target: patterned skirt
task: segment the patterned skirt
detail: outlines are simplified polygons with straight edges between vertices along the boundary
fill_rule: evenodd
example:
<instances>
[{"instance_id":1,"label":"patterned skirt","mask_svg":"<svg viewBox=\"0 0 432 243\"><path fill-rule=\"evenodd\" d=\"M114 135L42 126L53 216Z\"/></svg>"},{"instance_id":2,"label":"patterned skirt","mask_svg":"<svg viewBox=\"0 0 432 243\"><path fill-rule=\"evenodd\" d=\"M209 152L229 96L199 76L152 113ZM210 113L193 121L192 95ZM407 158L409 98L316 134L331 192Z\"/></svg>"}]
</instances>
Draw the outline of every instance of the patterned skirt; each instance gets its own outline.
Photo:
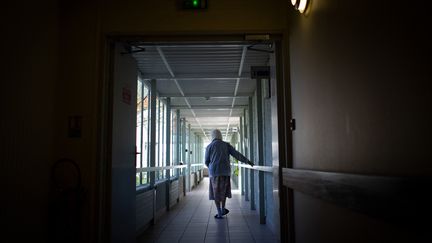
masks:
<instances>
[{"instance_id":1,"label":"patterned skirt","mask_svg":"<svg viewBox=\"0 0 432 243\"><path fill-rule=\"evenodd\" d=\"M213 176L215 177L210 177L209 190L209 200L221 201L225 200L226 197L230 198L232 197L231 190L230 177L228 176Z\"/></svg>"}]
</instances>

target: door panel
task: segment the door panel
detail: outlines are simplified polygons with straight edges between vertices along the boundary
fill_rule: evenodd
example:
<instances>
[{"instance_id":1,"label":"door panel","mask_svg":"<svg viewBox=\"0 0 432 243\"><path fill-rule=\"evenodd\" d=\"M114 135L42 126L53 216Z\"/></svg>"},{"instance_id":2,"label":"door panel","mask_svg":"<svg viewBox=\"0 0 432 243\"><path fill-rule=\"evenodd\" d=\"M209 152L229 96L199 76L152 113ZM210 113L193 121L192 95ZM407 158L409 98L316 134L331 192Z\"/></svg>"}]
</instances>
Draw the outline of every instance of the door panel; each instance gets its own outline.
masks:
<instances>
[{"instance_id":1,"label":"door panel","mask_svg":"<svg viewBox=\"0 0 432 243\"><path fill-rule=\"evenodd\" d=\"M121 54L126 51L119 43L115 47L113 83L113 99L112 156L111 215L111 242L135 242L135 196L136 192L135 177L135 144L136 136L135 132L136 126L136 93L137 71L136 63L132 56L128 54Z\"/></svg>"}]
</instances>

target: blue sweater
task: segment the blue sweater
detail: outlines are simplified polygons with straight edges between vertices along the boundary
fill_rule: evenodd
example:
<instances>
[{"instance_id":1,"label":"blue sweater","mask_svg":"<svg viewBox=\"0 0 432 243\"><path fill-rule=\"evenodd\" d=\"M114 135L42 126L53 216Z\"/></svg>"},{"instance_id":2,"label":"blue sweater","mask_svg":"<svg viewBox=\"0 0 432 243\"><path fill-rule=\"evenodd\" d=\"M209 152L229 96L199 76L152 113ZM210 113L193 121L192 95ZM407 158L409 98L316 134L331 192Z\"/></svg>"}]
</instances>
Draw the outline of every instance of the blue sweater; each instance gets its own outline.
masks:
<instances>
[{"instance_id":1,"label":"blue sweater","mask_svg":"<svg viewBox=\"0 0 432 243\"><path fill-rule=\"evenodd\" d=\"M218 176L231 176L231 168L230 164L229 155L231 155L238 160L247 163L249 160L228 143L218 139L214 139L206 148L205 159L205 163L209 170L209 177Z\"/></svg>"}]
</instances>

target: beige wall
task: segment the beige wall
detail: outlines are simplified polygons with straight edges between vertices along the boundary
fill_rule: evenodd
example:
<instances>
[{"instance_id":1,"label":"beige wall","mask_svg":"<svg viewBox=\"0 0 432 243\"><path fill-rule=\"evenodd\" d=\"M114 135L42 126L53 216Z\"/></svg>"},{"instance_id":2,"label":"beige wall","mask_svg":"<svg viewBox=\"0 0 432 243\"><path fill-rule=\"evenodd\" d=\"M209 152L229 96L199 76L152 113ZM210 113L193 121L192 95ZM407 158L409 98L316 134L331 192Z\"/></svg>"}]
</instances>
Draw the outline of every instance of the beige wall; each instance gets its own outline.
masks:
<instances>
[{"instance_id":1,"label":"beige wall","mask_svg":"<svg viewBox=\"0 0 432 243\"><path fill-rule=\"evenodd\" d=\"M297 122L297 129L293 132L294 152L294 168L353 173L396 176L401 175L432 175L430 147L431 125L431 99L429 86L430 78L430 39L425 32L431 20L430 15L421 9L414 9L413 5L395 3L394 1L344 1L314 0L308 16L302 16L295 12L290 12L290 51L293 115ZM421 232L410 232L404 227L398 227L335 206L300 193L295 193L295 214L296 242L417 242L423 236Z\"/></svg>"}]
</instances>

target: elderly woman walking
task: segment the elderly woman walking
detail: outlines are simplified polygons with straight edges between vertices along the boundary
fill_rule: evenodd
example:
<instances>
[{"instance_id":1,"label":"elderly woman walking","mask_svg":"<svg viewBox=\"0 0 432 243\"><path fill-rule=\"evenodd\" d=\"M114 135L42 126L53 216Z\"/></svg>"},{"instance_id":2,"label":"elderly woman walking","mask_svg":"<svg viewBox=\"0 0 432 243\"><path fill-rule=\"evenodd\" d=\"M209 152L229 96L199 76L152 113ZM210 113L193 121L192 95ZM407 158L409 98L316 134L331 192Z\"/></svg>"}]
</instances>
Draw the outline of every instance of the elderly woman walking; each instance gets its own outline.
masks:
<instances>
[{"instance_id":1,"label":"elderly woman walking","mask_svg":"<svg viewBox=\"0 0 432 243\"><path fill-rule=\"evenodd\" d=\"M254 164L227 142L222 141L222 135L219 129L212 130L212 142L207 146L205 156L205 163L208 168L210 181L209 186L209 199L214 200L218 213L213 217L220 219L230 211L225 208L226 198L231 198L231 185L230 181L231 169L229 155L231 155L238 160L252 166Z\"/></svg>"}]
</instances>

